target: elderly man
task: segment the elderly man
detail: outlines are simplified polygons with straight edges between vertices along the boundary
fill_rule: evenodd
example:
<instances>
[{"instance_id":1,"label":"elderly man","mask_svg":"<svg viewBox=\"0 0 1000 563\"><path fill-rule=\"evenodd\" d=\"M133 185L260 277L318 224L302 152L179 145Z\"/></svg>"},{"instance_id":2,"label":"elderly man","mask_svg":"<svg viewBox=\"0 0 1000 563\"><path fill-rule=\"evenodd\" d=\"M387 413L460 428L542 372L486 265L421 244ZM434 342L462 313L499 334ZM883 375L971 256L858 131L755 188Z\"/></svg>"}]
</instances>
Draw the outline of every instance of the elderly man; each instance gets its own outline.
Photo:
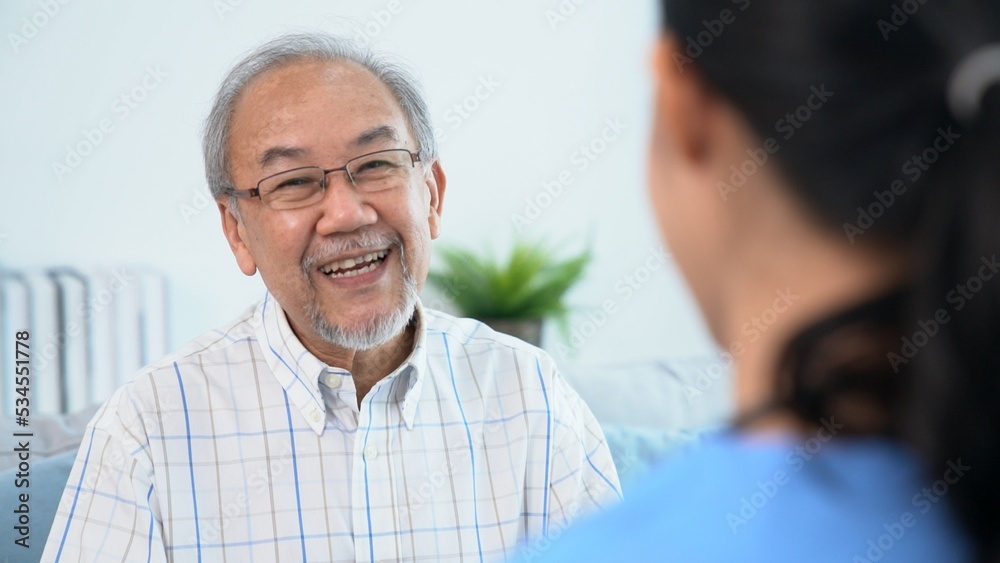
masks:
<instances>
[{"instance_id":1,"label":"elderly man","mask_svg":"<svg viewBox=\"0 0 1000 563\"><path fill-rule=\"evenodd\" d=\"M501 558L520 542L543 539L578 514L609 504L620 495L617 475L599 425L544 352L474 322L422 308L418 296L428 271L431 240L438 237L446 180L438 159L427 108L413 80L402 70L333 36L290 35L262 46L237 65L223 82L207 123L204 145L208 182L218 202L223 229L243 274L260 273L268 290L261 302L227 327L207 333L145 370L115 393L89 426L46 546L44 560L187 561L374 561L378 560L477 561Z\"/></svg>"}]
</instances>

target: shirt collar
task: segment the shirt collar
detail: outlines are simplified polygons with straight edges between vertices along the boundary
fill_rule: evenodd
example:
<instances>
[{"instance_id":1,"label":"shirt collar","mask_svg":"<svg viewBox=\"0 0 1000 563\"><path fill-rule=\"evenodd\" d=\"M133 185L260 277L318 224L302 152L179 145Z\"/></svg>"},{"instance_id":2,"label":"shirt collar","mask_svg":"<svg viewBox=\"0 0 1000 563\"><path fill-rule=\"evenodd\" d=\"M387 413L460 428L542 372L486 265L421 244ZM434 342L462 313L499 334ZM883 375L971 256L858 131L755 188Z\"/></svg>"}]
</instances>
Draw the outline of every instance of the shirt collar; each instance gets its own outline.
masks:
<instances>
[{"instance_id":1,"label":"shirt collar","mask_svg":"<svg viewBox=\"0 0 1000 563\"><path fill-rule=\"evenodd\" d=\"M325 426L326 410L319 388L319 378L328 366L307 350L292 330L282 309L273 295L267 292L255 315L260 322L256 328L256 334L262 349L266 363L275 377L284 389L289 401L303 416L309 425L317 434L321 434Z\"/></svg>"},{"instance_id":2,"label":"shirt collar","mask_svg":"<svg viewBox=\"0 0 1000 563\"><path fill-rule=\"evenodd\" d=\"M428 370L426 350L427 346L427 331L426 314L418 297L416 305L415 312L417 323L415 328L413 349L411 353L403 363L404 371L407 375L407 390L400 405L401 415L408 430L412 431L423 385L426 379L425 375Z\"/></svg>"},{"instance_id":3,"label":"shirt collar","mask_svg":"<svg viewBox=\"0 0 1000 563\"><path fill-rule=\"evenodd\" d=\"M326 422L326 408L319 386L319 379L330 366L326 364L307 350L292 330L284 312L274 297L268 291L254 314L259 321L256 333L268 366L285 391L291 404L301 413L309 425L318 435L322 435ZM399 404L402 418L408 430L412 430L427 368L426 353L426 315L418 298L415 313L417 324L415 329L413 350L400 366L383 379L378 385L384 385L396 377L402 377L406 390Z\"/></svg>"}]
</instances>

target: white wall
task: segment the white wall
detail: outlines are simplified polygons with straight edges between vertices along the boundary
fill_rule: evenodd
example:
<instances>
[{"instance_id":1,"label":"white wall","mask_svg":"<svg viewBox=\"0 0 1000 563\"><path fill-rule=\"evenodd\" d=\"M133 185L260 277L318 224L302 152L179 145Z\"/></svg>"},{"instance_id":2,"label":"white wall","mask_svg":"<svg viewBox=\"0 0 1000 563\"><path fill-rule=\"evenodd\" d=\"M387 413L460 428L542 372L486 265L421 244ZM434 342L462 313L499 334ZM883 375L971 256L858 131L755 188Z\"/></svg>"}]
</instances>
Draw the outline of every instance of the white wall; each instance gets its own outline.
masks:
<instances>
[{"instance_id":1,"label":"white wall","mask_svg":"<svg viewBox=\"0 0 1000 563\"><path fill-rule=\"evenodd\" d=\"M206 205L199 140L201 125L221 76L240 54L278 33L308 27L351 32L367 25L377 49L402 56L420 74L442 137L442 161L449 178L442 242L507 248L516 231L512 217L525 214L528 199L548 206L523 229L525 235L566 242L568 251L579 250L590 236L597 257L587 276L569 297L581 309L570 324L589 335L572 361L608 362L709 353L712 348L690 297L672 262L646 277L646 257L660 247L645 193L645 162L649 115L648 51L657 29L654 1L523 0L487 3L452 0L400 1L401 10L382 26L395 2L221 0L214 2L0 2L0 69L5 87L0 90L0 194L0 266L14 268L62 264L76 266L143 264L169 273L173 300L170 312L172 347L232 317L261 295L262 283L240 274L221 234L214 205ZM87 131L101 127L111 128L77 167L56 172L53 165L67 162L67 147L87 142ZM578 147L595 141L614 120L625 128L585 170ZM611 299L616 311L599 329L590 332L586 312ZM543 183L557 179L564 169L573 179L554 200L544 196ZM484 100L469 100L483 80L496 83ZM462 118L452 107L465 102L477 108ZM144 98L130 107L120 98L134 92ZM627 275L647 281L626 292ZM563 360L555 337L546 346ZM562 9L563 20L549 20Z\"/></svg>"}]
</instances>

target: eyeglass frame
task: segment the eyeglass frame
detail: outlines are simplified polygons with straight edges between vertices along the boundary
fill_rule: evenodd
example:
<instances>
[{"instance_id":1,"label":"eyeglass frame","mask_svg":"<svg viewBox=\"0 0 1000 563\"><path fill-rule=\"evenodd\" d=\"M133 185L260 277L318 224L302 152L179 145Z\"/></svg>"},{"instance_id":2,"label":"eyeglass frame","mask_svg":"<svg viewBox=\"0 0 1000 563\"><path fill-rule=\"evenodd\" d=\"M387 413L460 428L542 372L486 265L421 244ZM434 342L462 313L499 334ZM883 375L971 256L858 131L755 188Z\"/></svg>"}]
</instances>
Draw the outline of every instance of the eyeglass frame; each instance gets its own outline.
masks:
<instances>
[{"instance_id":1,"label":"eyeglass frame","mask_svg":"<svg viewBox=\"0 0 1000 563\"><path fill-rule=\"evenodd\" d=\"M396 148L394 149L384 149L360 155L350 159L341 167L326 169L319 166L303 166L281 171L267 176L258 181L254 188L244 190L228 187L223 192L227 195L239 199L248 199L257 197L265 207L271 208L263 200L260 190L260 184L272 178L299 170L317 168L323 171L323 179L320 185L324 194L327 188L327 177L331 172L344 171L352 186L357 187L355 180L347 169L351 162L374 155L387 152L395 152L404 151L411 157L411 166L415 167L418 162L423 162L423 151L419 150L415 152L405 148Z\"/></svg>"}]
</instances>

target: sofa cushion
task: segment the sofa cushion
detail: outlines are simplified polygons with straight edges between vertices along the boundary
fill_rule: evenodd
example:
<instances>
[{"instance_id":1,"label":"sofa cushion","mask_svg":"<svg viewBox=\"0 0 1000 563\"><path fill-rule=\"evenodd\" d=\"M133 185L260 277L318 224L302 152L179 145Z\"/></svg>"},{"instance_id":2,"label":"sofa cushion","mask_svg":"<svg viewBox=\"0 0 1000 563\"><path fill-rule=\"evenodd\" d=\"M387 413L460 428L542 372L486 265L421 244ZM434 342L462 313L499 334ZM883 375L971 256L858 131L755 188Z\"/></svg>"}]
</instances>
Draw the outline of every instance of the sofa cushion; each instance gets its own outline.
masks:
<instances>
[{"instance_id":1,"label":"sofa cushion","mask_svg":"<svg viewBox=\"0 0 1000 563\"><path fill-rule=\"evenodd\" d=\"M32 433L30 448L33 462L67 452L76 452L78 448L87 424L100 406L95 404L73 413L60 415L50 415L32 414L29 427L22 430ZM8 435L3 438L3 446L0 450L0 471L17 465L18 461L17 454L13 451L14 443L7 446L8 439L15 440ZM12 419L9 427L13 427Z\"/></svg>"},{"instance_id":2,"label":"sofa cushion","mask_svg":"<svg viewBox=\"0 0 1000 563\"><path fill-rule=\"evenodd\" d=\"M60 500L77 453L75 447L69 451L37 461L32 460L30 468L27 487L18 488L14 486L18 467L11 467L0 473L0 483L6 484L0 488L0 506L9 507L13 510L21 504L19 494L28 493L27 505L30 519L28 524L29 532L27 549L13 542L21 536L12 527L17 525L14 512L7 512L5 520L9 519L11 523L5 527L13 537L0 544L0 561L35 562L39 561Z\"/></svg>"}]
</instances>

